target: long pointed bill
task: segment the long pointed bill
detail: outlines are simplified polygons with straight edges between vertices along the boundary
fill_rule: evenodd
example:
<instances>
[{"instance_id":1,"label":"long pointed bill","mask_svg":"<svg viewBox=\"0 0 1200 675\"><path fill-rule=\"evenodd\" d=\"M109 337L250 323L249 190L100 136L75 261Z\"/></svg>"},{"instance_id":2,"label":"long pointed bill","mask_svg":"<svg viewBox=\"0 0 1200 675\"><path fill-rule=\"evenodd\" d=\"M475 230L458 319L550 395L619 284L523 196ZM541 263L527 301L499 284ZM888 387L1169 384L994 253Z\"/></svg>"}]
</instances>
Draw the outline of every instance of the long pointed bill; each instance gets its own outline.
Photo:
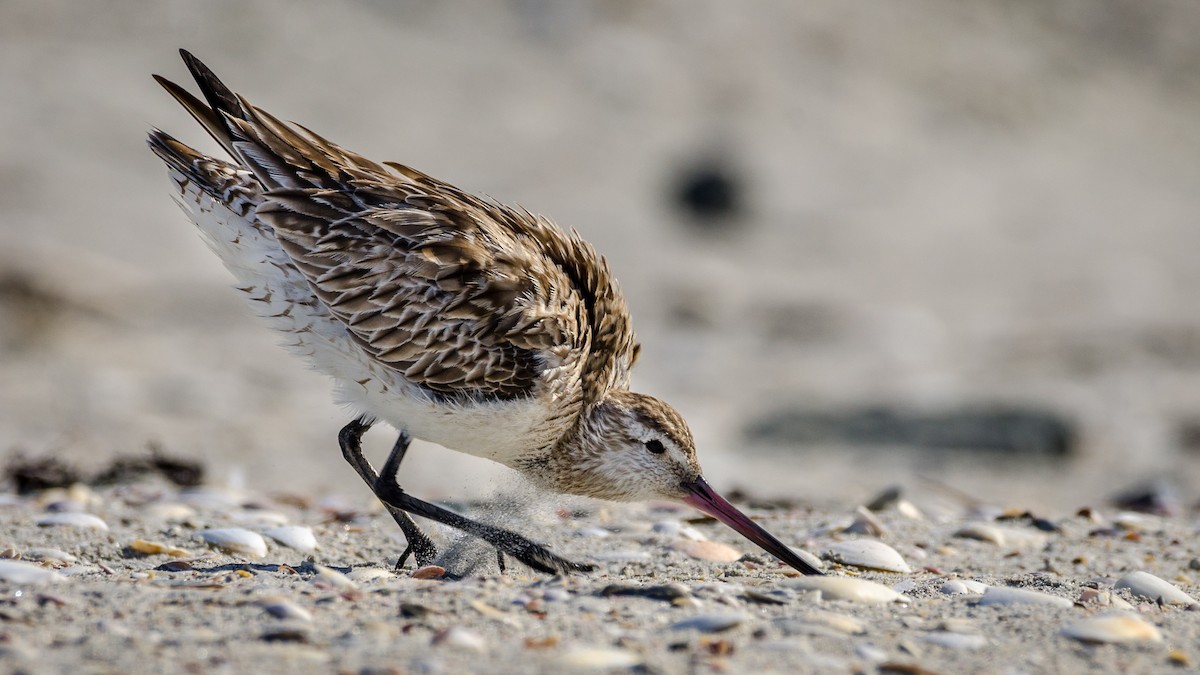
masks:
<instances>
[{"instance_id":1,"label":"long pointed bill","mask_svg":"<svg viewBox=\"0 0 1200 675\"><path fill-rule=\"evenodd\" d=\"M823 573L806 562L788 547L736 508L712 489L703 478L699 477L687 487L690 494L683 500L688 504L721 521L785 563L806 575L822 575Z\"/></svg>"}]
</instances>

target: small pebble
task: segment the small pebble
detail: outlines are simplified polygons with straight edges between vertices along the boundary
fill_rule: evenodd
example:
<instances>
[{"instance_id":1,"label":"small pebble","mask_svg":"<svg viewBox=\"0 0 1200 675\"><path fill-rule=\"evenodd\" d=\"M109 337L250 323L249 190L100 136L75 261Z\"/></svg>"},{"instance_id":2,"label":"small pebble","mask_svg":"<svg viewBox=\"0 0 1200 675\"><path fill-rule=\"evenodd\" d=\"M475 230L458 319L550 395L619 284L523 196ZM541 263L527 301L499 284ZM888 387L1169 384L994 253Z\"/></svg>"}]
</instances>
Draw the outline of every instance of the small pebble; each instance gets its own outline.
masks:
<instances>
[{"instance_id":1,"label":"small pebble","mask_svg":"<svg viewBox=\"0 0 1200 675\"><path fill-rule=\"evenodd\" d=\"M284 546L305 553L311 553L317 549L318 545L312 529L306 526L290 525L286 525L266 530L264 534Z\"/></svg>"},{"instance_id":2,"label":"small pebble","mask_svg":"<svg viewBox=\"0 0 1200 675\"><path fill-rule=\"evenodd\" d=\"M1143 642L1160 642L1163 638L1159 630L1154 626L1135 614L1121 613L1110 613L1091 617L1064 628L1060 633L1065 636L1082 642L1097 643L1125 644Z\"/></svg>"},{"instance_id":3,"label":"small pebble","mask_svg":"<svg viewBox=\"0 0 1200 675\"><path fill-rule=\"evenodd\" d=\"M227 553L240 555L252 558L259 558L265 556L267 552L267 545L262 536L254 532L240 528L218 528L199 531L196 535L207 543Z\"/></svg>"},{"instance_id":4,"label":"small pebble","mask_svg":"<svg viewBox=\"0 0 1200 675\"><path fill-rule=\"evenodd\" d=\"M37 586L66 581L65 577L54 571L35 564L14 560L0 560L0 582L8 585L23 586Z\"/></svg>"},{"instance_id":5,"label":"small pebble","mask_svg":"<svg viewBox=\"0 0 1200 675\"><path fill-rule=\"evenodd\" d=\"M43 527L56 526L72 527L105 531L109 529L105 521L96 516L85 513L67 511L47 514L37 519L36 524Z\"/></svg>"},{"instance_id":6,"label":"small pebble","mask_svg":"<svg viewBox=\"0 0 1200 675\"><path fill-rule=\"evenodd\" d=\"M1190 607L1199 604L1194 599L1172 584L1158 577L1143 571L1136 571L1127 574L1117 580L1114 586L1115 590L1128 589L1134 596L1154 601L1161 601L1166 604L1186 606Z\"/></svg>"},{"instance_id":7,"label":"small pebble","mask_svg":"<svg viewBox=\"0 0 1200 675\"><path fill-rule=\"evenodd\" d=\"M980 606L1035 605L1049 605L1067 608L1073 607L1074 603L1069 599L1040 592L1017 588L992 586L987 588L985 592L976 603Z\"/></svg>"},{"instance_id":8,"label":"small pebble","mask_svg":"<svg viewBox=\"0 0 1200 675\"><path fill-rule=\"evenodd\" d=\"M788 585L794 588L819 591L824 599L837 600L846 600L863 604L898 602L909 602L910 598L878 583L849 577L826 577L807 576L789 580Z\"/></svg>"},{"instance_id":9,"label":"small pebble","mask_svg":"<svg viewBox=\"0 0 1200 675\"><path fill-rule=\"evenodd\" d=\"M911 569L900 554L887 544L874 539L858 539L833 543L822 552L823 558L845 565L874 570L901 573L912 573Z\"/></svg>"},{"instance_id":10,"label":"small pebble","mask_svg":"<svg viewBox=\"0 0 1200 675\"><path fill-rule=\"evenodd\" d=\"M725 613L721 614L714 614L700 615L679 621L671 625L669 629L678 631L689 630L696 630L703 633L716 633L729 630L743 623L746 619L746 615L735 613Z\"/></svg>"},{"instance_id":11,"label":"small pebble","mask_svg":"<svg viewBox=\"0 0 1200 675\"><path fill-rule=\"evenodd\" d=\"M742 553L730 546L715 541L704 541L684 540L673 543L671 548L695 559L717 562L734 562L742 557Z\"/></svg>"}]
</instances>

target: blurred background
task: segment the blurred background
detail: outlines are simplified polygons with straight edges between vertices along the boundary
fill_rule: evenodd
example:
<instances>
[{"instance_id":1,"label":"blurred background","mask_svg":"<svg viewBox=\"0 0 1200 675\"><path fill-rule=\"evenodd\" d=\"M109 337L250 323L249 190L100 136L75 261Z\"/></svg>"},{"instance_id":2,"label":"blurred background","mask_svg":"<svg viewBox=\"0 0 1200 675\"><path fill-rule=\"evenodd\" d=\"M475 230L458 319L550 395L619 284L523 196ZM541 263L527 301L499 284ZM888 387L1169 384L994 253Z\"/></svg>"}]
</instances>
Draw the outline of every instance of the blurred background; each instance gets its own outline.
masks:
<instances>
[{"instance_id":1,"label":"blurred background","mask_svg":"<svg viewBox=\"0 0 1200 675\"><path fill-rule=\"evenodd\" d=\"M459 2L114 1L98 4L43 0L0 4L0 455L55 456L89 467L156 445L169 454L203 460L214 477L259 488L369 497L336 449L336 433L353 415L331 404L329 384L283 352L228 288L230 278L173 203L164 169L143 145L152 124L208 151L216 148L149 75L189 80L175 50L186 46L253 102L377 160L394 160L575 227L608 256L629 299L644 349L634 384L673 403L690 419L711 483L760 495L851 505L896 482L919 490L931 480L984 499L1031 508L1069 510L1152 480L1190 506L1200 485L1200 41L1200 4L1189 1L913 0L901 3L527 0ZM483 496L510 483L511 471L422 444L406 460L401 482L421 496ZM367 442L381 455L393 434L374 429Z\"/></svg>"}]
</instances>

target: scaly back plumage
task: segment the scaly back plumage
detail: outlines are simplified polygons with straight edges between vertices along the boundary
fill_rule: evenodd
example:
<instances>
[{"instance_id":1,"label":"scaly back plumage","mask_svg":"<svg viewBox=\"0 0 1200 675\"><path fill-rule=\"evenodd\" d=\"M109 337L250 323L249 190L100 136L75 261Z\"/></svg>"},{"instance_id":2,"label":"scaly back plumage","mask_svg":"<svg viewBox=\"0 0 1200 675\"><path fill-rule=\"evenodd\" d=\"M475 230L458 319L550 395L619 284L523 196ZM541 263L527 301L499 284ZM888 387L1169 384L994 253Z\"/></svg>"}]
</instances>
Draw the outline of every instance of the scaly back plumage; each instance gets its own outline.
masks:
<instances>
[{"instance_id":1,"label":"scaly back plumage","mask_svg":"<svg viewBox=\"0 0 1200 675\"><path fill-rule=\"evenodd\" d=\"M544 218L473 195L403 165L377 163L342 148L307 129L282 122L231 91L195 57L182 52L209 105L162 78L158 80L260 183L262 190L255 216L269 227L317 297L367 354L437 397L466 402L538 396L561 373L578 384L552 393L569 398L576 409L598 403L611 390L628 388L629 372L638 351L625 302L605 260L575 232L568 234Z\"/></svg>"}]
</instances>

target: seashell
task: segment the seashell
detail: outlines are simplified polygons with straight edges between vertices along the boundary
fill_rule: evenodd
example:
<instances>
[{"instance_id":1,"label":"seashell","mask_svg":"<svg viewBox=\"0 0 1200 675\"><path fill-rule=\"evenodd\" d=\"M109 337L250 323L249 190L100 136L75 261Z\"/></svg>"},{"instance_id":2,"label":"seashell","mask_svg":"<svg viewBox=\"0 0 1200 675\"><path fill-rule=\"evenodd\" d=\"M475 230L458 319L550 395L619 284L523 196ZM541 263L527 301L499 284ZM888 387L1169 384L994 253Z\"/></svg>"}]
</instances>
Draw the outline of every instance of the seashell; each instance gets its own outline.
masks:
<instances>
[{"instance_id":1,"label":"seashell","mask_svg":"<svg viewBox=\"0 0 1200 675\"><path fill-rule=\"evenodd\" d=\"M312 529L306 526L290 525L285 525L267 530L262 533L284 546L305 553L311 553L317 549L318 545Z\"/></svg>"},{"instance_id":2,"label":"seashell","mask_svg":"<svg viewBox=\"0 0 1200 675\"><path fill-rule=\"evenodd\" d=\"M331 568L318 564L313 566L316 572L311 581L316 585L340 591L350 591L358 589L357 584L344 574Z\"/></svg>"},{"instance_id":3,"label":"seashell","mask_svg":"<svg viewBox=\"0 0 1200 675\"><path fill-rule=\"evenodd\" d=\"M855 534L867 534L873 536L882 536L886 533L886 529L882 523L878 518L871 510L864 506L860 505L855 509L855 519L850 525L843 529L843 532Z\"/></svg>"},{"instance_id":4,"label":"seashell","mask_svg":"<svg viewBox=\"0 0 1200 675\"><path fill-rule=\"evenodd\" d=\"M1023 589L1007 587L988 587L976 604L982 606L1025 605L1031 604L1040 605L1049 605L1068 608L1074 606L1073 602L1068 599L1040 592Z\"/></svg>"},{"instance_id":5,"label":"seashell","mask_svg":"<svg viewBox=\"0 0 1200 675\"><path fill-rule=\"evenodd\" d=\"M709 538L700 531L693 527L688 525L685 525L679 529L679 536L694 541L705 541Z\"/></svg>"},{"instance_id":6,"label":"seashell","mask_svg":"<svg viewBox=\"0 0 1200 675\"><path fill-rule=\"evenodd\" d=\"M584 527L574 531L575 536L590 538L606 538L611 536L611 532L605 529L597 527Z\"/></svg>"},{"instance_id":7,"label":"seashell","mask_svg":"<svg viewBox=\"0 0 1200 675\"><path fill-rule=\"evenodd\" d=\"M1002 528L982 523L972 523L961 528L954 533L955 537L969 538L992 543L998 546L1022 550L1035 549L1044 546L1046 542L1046 535L1040 532L1014 528Z\"/></svg>"},{"instance_id":8,"label":"seashell","mask_svg":"<svg viewBox=\"0 0 1200 675\"><path fill-rule=\"evenodd\" d=\"M244 496L234 490L214 488L191 488L181 492L179 496L180 502L192 507L224 513L230 513L240 509L244 500Z\"/></svg>"},{"instance_id":9,"label":"seashell","mask_svg":"<svg viewBox=\"0 0 1200 675\"><path fill-rule=\"evenodd\" d=\"M149 504L144 508L143 512L146 519L150 520L166 522L176 522L188 520L196 515L196 510L190 506L181 503L173 502L154 502Z\"/></svg>"},{"instance_id":10,"label":"seashell","mask_svg":"<svg viewBox=\"0 0 1200 675\"><path fill-rule=\"evenodd\" d=\"M458 626L452 626L435 634L432 640L433 645L452 647L465 650L480 652L486 651L486 645L484 638L474 631Z\"/></svg>"},{"instance_id":11,"label":"seashell","mask_svg":"<svg viewBox=\"0 0 1200 675\"><path fill-rule=\"evenodd\" d=\"M845 600L866 604L896 602L910 602L910 598L887 587L871 581L846 577L801 577L788 580L788 585L794 588L819 591L823 598L834 600Z\"/></svg>"},{"instance_id":12,"label":"seashell","mask_svg":"<svg viewBox=\"0 0 1200 675\"><path fill-rule=\"evenodd\" d=\"M141 539L136 539L128 545L131 550L144 555L150 555L163 554L177 558L192 557L192 553L184 549L156 542L149 541Z\"/></svg>"},{"instance_id":13,"label":"seashell","mask_svg":"<svg viewBox=\"0 0 1200 675\"><path fill-rule=\"evenodd\" d=\"M565 669L573 671L607 671L632 668L639 665L643 662L640 656L631 651L623 649L598 647L575 647L568 650L560 657L559 662Z\"/></svg>"},{"instance_id":14,"label":"seashell","mask_svg":"<svg viewBox=\"0 0 1200 675\"><path fill-rule=\"evenodd\" d=\"M252 558L257 558L265 556L267 552L267 545L261 535L241 528L218 528L199 531L196 535L208 544L217 548L226 553L240 555Z\"/></svg>"},{"instance_id":15,"label":"seashell","mask_svg":"<svg viewBox=\"0 0 1200 675\"><path fill-rule=\"evenodd\" d=\"M436 565L427 565L414 570L410 573L410 577L416 579L440 579L446 575L446 569Z\"/></svg>"},{"instance_id":16,"label":"seashell","mask_svg":"<svg viewBox=\"0 0 1200 675\"><path fill-rule=\"evenodd\" d=\"M1135 571L1125 575L1116 581L1113 588L1118 589L1126 588L1136 597L1152 600L1174 605L1191 606L1198 605L1197 601L1172 584L1158 577L1143 571Z\"/></svg>"},{"instance_id":17,"label":"seashell","mask_svg":"<svg viewBox=\"0 0 1200 675\"><path fill-rule=\"evenodd\" d=\"M832 612L820 611L815 611L798 618L781 620L776 622L785 635L796 635L800 634L817 635L829 635L837 637L844 635L861 635L867 632L866 624L856 618L846 615Z\"/></svg>"},{"instance_id":18,"label":"seashell","mask_svg":"<svg viewBox=\"0 0 1200 675\"><path fill-rule=\"evenodd\" d=\"M277 597L262 598L258 604L269 614L275 618L287 620L297 620L307 622L311 622L313 619L312 614L287 598Z\"/></svg>"},{"instance_id":19,"label":"seashell","mask_svg":"<svg viewBox=\"0 0 1200 675\"><path fill-rule=\"evenodd\" d=\"M908 500L900 499L895 506L896 510L902 515L913 520L925 520L925 515L918 507Z\"/></svg>"},{"instance_id":20,"label":"seashell","mask_svg":"<svg viewBox=\"0 0 1200 675\"><path fill-rule=\"evenodd\" d=\"M58 549L50 548L33 548L24 552L21 557L27 560L68 563L76 562L77 556Z\"/></svg>"},{"instance_id":21,"label":"seashell","mask_svg":"<svg viewBox=\"0 0 1200 675\"><path fill-rule=\"evenodd\" d=\"M947 581L941 586L940 591L944 594L950 594L954 595L965 594L982 594L987 591L988 586L979 582L970 580L953 579Z\"/></svg>"},{"instance_id":22,"label":"seashell","mask_svg":"<svg viewBox=\"0 0 1200 675\"><path fill-rule=\"evenodd\" d=\"M718 542L706 541L683 540L672 544L671 549L681 552L695 559L717 562L734 562L742 557L742 553L730 546Z\"/></svg>"},{"instance_id":23,"label":"seashell","mask_svg":"<svg viewBox=\"0 0 1200 675\"><path fill-rule=\"evenodd\" d=\"M1141 642L1160 642L1163 638L1159 630L1153 625L1134 614L1122 613L1107 613L1088 618L1064 628L1061 632L1063 636L1084 642L1095 643L1127 644Z\"/></svg>"},{"instance_id":24,"label":"seashell","mask_svg":"<svg viewBox=\"0 0 1200 675\"><path fill-rule=\"evenodd\" d=\"M988 646L988 641L983 635L964 633L938 631L924 634L921 639L929 644L952 649L967 650L974 650Z\"/></svg>"},{"instance_id":25,"label":"seashell","mask_svg":"<svg viewBox=\"0 0 1200 675\"><path fill-rule=\"evenodd\" d=\"M1080 604L1095 604L1104 607L1113 607L1118 609L1131 610L1135 610L1134 606L1112 591L1103 591L1092 588L1085 588L1081 590L1080 598L1076 601Z\"/></svg>"},{"instance_id":26,"label":"seashell","mask_svg":"<svg viewBox=\"0 0 1200 675\"><path fill-rule=\"evenodd\" d=\"M681 522L674 520L665 520L654 523L651 528L653 532L671 537L674 537L678 535L683 526Z\"/></svg>"},{"instance_id":27,"label":"seashell","mask_svg":"<svg viewBox=\"0 0 1200 675\"><path fill-rule=\"evenodd\" d=\"M703 633L716 633L729 630L743 623L747 617L739 613L714 614L700 615L679 621L671 625L669 629L678 631L687 630L696 630Z\"/></svg>"},{"instance_id":28,"label":"seashell","mask_svg":"<svg viewBox=\"0 0 1200 675\"><path fill-rule=\"evenodd\" d=\"M898 552L885 543L870 538L837 542L831 545L822 553L822 558L846 565L868 569L900 573L912 573L911 569Z\"/></svg>"},{"instance_id":29,"label":"seashell","mask_svg":"<svg viewBox=\"0 0 1200 675\"><path fill-rule=\"evenodd\" d=\"M389 570L376 567L361 567L353 569L344 576L356 583L364 583L373 581L383 578L394 578L395 574Z\"/></svg>"},{"instance_id":30,"label":"seashell","mask_svg":"<svg viewBox=\"0 0 1200 675\"><path fill-rule=\"evenodd\" d=\"M96 516L85 513L68 511L47 514L37 519L36 524L43 527L54 526L62 526L105 531L109 529L105 521Z\"/></svg>"},{"instance_id":31,"label":"seashell","mask_svg":"<svg viewBox=\"0 0 1200 675\"><path fill-rule=\"evenodd\" d=\"M288 516L280 512L261 509L248 509L231 513L229 517L231 521L250 527L268 527L272 526L279 527L287 525L289 520Z\"/></svg>"},{"instance_id":32,"label":"seashell","mask_svg":"<svg viewBox=\"0 0 1200 675\"><path fill-rule=\"evenodd\" d=\"M66 577L52 570L30 563L13 560L0 560L0 583L19 586L37 586L65 581Z\"/></svg>"}]
</instances>

